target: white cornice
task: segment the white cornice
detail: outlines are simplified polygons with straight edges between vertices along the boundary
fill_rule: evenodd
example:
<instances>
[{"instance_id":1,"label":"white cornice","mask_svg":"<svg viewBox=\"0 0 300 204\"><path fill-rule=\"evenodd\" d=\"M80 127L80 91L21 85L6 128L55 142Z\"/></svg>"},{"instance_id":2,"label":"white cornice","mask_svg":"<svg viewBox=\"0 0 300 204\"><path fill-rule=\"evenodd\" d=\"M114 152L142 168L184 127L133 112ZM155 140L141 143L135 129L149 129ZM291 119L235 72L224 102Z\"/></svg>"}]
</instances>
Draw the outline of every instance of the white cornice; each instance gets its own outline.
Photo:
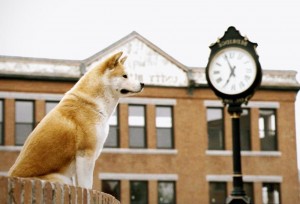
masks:
<instances>
[{"instance_id":1,"label":"white cornice","mask_svg":"<svg viewBox=\"0 0 300 204\"><path fill-rule=\"evenodd\" d=\"M296 78L297 72L292 70L263 70L263 76L261 86L262 88L266 88L270 87L275 88L283 88L283 89L287 87L290 88L300 88L300 85ZM207 82L205 74L205 68L190 68L189 76L189 80L190 79L194 81L196 86L207 85Z\"/></svg>"},{"instance_id":2,"label":"white cornice","mask_svg":"<svg viewBox=\"0 0 300 204\"><path fill-rule=\"evenodd\" d=\"M131 76L143 81L147 85L153 86L176 87L186 87L191 85L190 80L195 87L203 86L207 86L205 74L205 68L193 67L187 67L163 51L155 45L136 32L132 33L92 56L84 60L64 60L48 59L32 58L5 56L0 56L0 77L11 77L26 78L26 77L46 79L60 79L65 80L69 79L76 80L88 69L94 64L99 63L101 60L114 53L122 50L129 58L126 65ZM281 89L291 89L296 90L300 89L300 85L296 78L297 72L288 70L263 70L262 88Z\"/></svg>"}]
</instances>

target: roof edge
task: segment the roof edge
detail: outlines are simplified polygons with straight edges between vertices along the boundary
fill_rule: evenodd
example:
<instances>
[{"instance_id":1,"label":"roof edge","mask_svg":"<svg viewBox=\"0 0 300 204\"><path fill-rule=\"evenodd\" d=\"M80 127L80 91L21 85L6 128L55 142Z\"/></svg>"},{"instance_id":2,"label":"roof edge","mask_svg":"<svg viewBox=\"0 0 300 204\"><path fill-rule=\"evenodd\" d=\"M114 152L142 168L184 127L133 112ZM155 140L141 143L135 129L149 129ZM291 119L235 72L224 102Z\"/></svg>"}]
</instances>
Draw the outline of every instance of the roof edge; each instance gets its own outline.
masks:
<instances>
[{"instance_id":1,"label":"roof edge","mask_svg":"<svg viewBox=\"0 0 300 204\"><path fill-rule=\"evenodd\" d=\"M42 58L33 57L29 57L13 56L0 55L0 62L19 62L36 63L46 63L57 64L74 65L80 65L82 62L82 60L76 60L60 59Z\"/></svg>"},{"instance_id":2,"label":"roof edge","mask_svg":"<svg viewBox=\"0 0 300 204\"><path fill-rule=\"evenodd\" d=\"M107 47L88 58L87 58L82 62L86 65L84 66L88 66L91 64L95 61L99 59L106 54L108 54L113 50L118 47L123 45L135 38L139 39L156 52L157 52L164 57L173 63L180 68L187 72L189 70L187 66L183 64L168 54L161 49L150 41L135 31L134 31L122 38L116 42Z\"/></svg>"}]
</instances>

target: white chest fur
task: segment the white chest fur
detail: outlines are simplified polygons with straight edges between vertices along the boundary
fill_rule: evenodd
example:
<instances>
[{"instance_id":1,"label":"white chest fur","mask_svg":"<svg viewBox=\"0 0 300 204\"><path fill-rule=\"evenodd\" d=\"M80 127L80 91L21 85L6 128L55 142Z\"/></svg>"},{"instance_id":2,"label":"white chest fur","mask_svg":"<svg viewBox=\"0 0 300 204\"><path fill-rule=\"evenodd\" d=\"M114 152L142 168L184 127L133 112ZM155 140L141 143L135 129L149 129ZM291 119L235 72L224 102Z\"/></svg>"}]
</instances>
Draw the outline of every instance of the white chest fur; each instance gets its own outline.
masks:
<instances>
[{"instance_id":1,"label":"white chest fur","mask_svg":"<svg viewBox=\"0 0 300 204\"><path fill-rule=\"evenodd\" d=\"M109 131L109 125L108 121L104 123L97 124L95 129L96 129L96 141L95 157L95 161L98 158L103 148L105 142L107 138Z\"/></svg>"},{"instance_id":2,"label":"white chest fur","mask_svg":"<svg viewBox=\"0 0 300 204\"><path fill-rule=\"evenodd\" d=\"M96 144L95 157L94 159L96 160L99 156L103 148L105 142L108 136L109 130L109 120L112 114L115 110L118 103L118 98L109 97L105 95L105 96L97 101L99 105L99 113L100 119L95 128L96 132L96 140L97 140Z\"/></svg>"}]
</instances>

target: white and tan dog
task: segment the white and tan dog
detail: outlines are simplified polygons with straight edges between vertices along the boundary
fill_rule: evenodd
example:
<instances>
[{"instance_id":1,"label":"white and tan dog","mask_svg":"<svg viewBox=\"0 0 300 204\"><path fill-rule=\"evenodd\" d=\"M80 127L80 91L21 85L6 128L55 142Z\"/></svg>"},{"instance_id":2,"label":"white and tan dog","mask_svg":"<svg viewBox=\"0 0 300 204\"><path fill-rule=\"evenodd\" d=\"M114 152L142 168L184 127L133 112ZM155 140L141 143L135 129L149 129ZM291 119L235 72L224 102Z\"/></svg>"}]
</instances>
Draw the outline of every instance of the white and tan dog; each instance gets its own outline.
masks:
<instances>
[{"instance_id":1,"label":"white and tan dog","mask_svg":"<svg viewBox=\"0 0 300 204\"><path fill-rule=\"evenodd\" d=\"M15 163L9 171L9 176L18 177L34 177L54 182L58 182L86 188L92 188L93 180L93 173L96 160L100 154L108 134L109 126L108 121L116 107L120 97L131 95L142 91L144 84L134 80L130 80L124 69L124 64L126 57L121 59L122 51L112 56L99 65L93 68L84 75L75 85L71 90L67 92L60 102L40 123L34 130L27 139L22 150ZM71 179L75 177L75 182Z\"/></svg>"}]
</instances>

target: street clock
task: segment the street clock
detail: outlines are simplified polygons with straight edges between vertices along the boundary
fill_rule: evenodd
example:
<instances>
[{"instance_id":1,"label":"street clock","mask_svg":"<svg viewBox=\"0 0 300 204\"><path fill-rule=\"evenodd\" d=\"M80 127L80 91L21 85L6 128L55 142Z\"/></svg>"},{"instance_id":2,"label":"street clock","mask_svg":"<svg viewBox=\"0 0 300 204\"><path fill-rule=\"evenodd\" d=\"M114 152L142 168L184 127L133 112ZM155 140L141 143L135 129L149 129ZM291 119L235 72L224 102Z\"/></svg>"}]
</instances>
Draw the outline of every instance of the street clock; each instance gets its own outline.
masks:
<instances>
[{"instance_id":1,"label":"street clock","mask_svg":"<svg viewBox=\"0 0 300 204\"><path fill-rule=\"evenodd\" d=\"M224 106L228 106L228 112L231 116L232 128L233 166L233 189L231 195L226 200L226 204L247 204L251 203L251 199L248 197L243 189L243 183L241 163L240 130L240 116L242 112L241 104L247 103L261 83L262 77L262 72L256 51L257 44L251 42L245 37L241 36L239 32L233 27L229 27L222 38L210 46L211 51L206 69L206 76L208 84L214 92L223 102Z\"/></svg>"},{"instance_id":2,"label":"street clock","mask_svg":"<svg viewBox=\"0 0 300 204\"><path fill-rule=\"evenodd\" d=\"M222 99L225 104L239 103L237 104L247 103L248 101L254 93L255 89L261 84L262 74L261 68L256 51L257 44L251 42L245 37L241 36L239 32L233 27L229 27L222 38L210 46L211 51L206 69L206 77L209 85L218 97Z\"/></svg>"}]
</instances>

